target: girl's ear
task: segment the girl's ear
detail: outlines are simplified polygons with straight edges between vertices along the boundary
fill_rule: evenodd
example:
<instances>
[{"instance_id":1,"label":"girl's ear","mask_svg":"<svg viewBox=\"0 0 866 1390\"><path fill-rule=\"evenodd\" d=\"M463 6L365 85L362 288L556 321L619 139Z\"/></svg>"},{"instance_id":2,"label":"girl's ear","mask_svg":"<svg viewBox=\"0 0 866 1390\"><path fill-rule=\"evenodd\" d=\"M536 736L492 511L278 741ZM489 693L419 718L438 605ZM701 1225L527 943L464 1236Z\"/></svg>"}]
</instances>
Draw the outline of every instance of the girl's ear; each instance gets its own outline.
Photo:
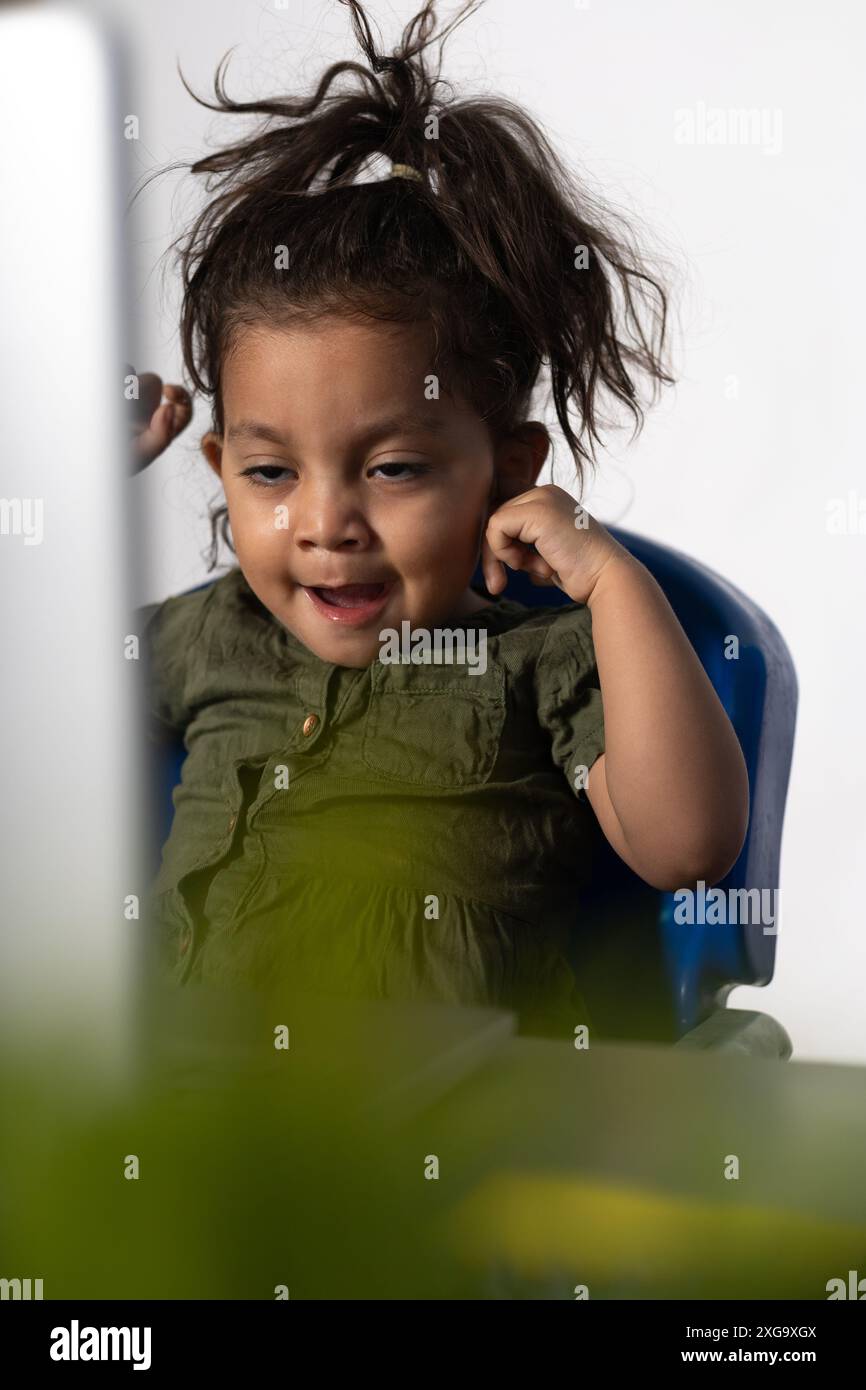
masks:
<instances>
[{"instance_id":1,"label":"girl's ear","mask_svg":"<svg viewBox=\"0 0 866 1390\"><path fill-rule=\"evenodd\" d=\"M528 421L499 442L494 453L494 480L491 492L491 510L513 497L517 496L533 487L547 455L550 444L550 437L545 425L536 421Z\"/></svg>"},{"instance_id":2,"label":"girl's ear","mask_svg":"<svg viewBox=\"0 0 866 1390\"><path fill-rule=\"evenodd\" d=\"M221 466L222 444L221 438L210 430L203 437L200 444L201 451L209 465L221 479Z\"/></svg>"}]
</instances>

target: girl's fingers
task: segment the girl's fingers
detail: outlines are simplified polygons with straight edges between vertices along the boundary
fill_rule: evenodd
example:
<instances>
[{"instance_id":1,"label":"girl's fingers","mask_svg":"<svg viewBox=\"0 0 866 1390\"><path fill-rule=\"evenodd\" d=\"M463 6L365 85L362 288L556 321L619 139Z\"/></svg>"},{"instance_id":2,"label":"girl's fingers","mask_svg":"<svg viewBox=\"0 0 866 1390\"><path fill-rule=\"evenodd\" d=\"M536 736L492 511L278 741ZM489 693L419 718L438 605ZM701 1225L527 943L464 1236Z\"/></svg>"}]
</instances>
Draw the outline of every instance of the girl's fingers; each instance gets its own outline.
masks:
<instances>
[{"instance_id":1,"label":"girl's fingers","mask_svg":"<svg viewBox=\"0 0 866 1390\"><path fill-rule=\"evenodd\" d=\"M481 554L482 570L488 592L495 595L507 584L507 577L504 567L495 556L485 534L482 540Z\"/></svg>"},{"instance_id":2,"label":"girl's fingers","mask_svg":"<svg viewBox=\"0 0 866 1390\"><path fill-rule=\"evenodd\" d=\"M531 547L537 533L532 523L533 519L529 512L524 512L522 516L515 512L516 502L510 502L493 513L488 521L485 533L493 554L513 568L539 571L537 563L541 558Z\"/></svg>"},{"instance_id":3,"label":"girl's fingers","mask_svg":"<svg viewBox=\"0 0 866 1390\"><path fill-rule=\"evenodd\" d=\"M165 384L164 393L167 398L175 407L175 418L177 429L182 429L192 416L192 402L189 392L183 387L177 384Z\"/></svg>"},{"instance_id":4,"label":"girl's fingers","mask_svg":"<svg viewBox=\"0 0 866 1390\"><path fill-rule=\"evenodd\" d=\"M539 533L538 522L534 514L538 490L530 490L494 512L488 522L484 536L495 561L527 574L529 578L543 584L549 583L562 587L558 574L538 552L535 541Z\"/></svg>"},{"instance_id":5,"label":"girl's fingers","mask_svg":"<svg viewBox=\"0 0 866 1390\"><path fill-rule=\"evenodd\" d=\"M488 546L491 559L491 569L496 578L496 587L490 592L499 592L506 587L508 580L508 569L519 570L523 568L520 547L515 546L507 547L502 547L496 552Z\"/></svg>"},{"instance_id":6,"label":"girl's fingers","mask_svg":"<svg viewBox=\"0 0 866 1390\"><path fill-rule=\"evenodd\" d=\"M170 403L166 403L157 409L147 427L135 435L133 442L133 455L134 471L139 471L147 466L167 448L175 433L173 413L176 408Z\"/></svg>"},{"instance_id":7,"label":"girl's fingers","mask_svg":"<svg viewBox=\"0 0 866 1390\"><path fill-rule=\"evenodd\" d=\"M497 552L490 550L495 559L507 565L512 569L526 573L531 577L536 575L542 579L550 578L554 573L551 566L536 552L529 549L523 544L516 541L506 546L501 546Z\"/></svg>"},{"instance_id":8,"label":"girl's fingers","mask_svg":"<svg viewBox=\"0 0 866 1390\"><path fill-rule=\"evenodd\" d=\"M170 383L164 386L160 377L153 373L141 373L139 377L139 398L134 404L132 449L133 453L133 472L141 471L160 455L189 423L192 417L192 402L189 392L181 385ZM167 399L161 404L163 392Z\"/></svg>"},{"instance_id":9,"label":"girl's fingers","mask_svg":"<svg viewBox=\"0 0 866 1390\"><path fill-rule=\"evenodd\" d=\"M129 402L131 416L142 425L147 426L152 420L165 395L167 402L176 406L181 416L192 417L192 402L190 394L183 386L176 383L164 383L158 374L151 372L136 373L131 364L125 364L125 375L138 377L138 396Z\"/></svg>"},{"instance_id":10,"label":"girl's fingers","mask_svg":"<svg viewBox=\"0 0 866 1390\"><path fill-rule=\"evenodd\" d=\"M491 594L499 593L507 586L508 578L506 567L527 574L531 582L538 585L562 587L558 574L536 550L525 543L502 539L496 552L485 534L482 546L482 561L486 587Z\"/></svg>"},{"instance_id":11,"label":"girl's fingers","mask_svg":"<svg viewBox=\"0 0 866 1390\"><path fill-rule=\"evenodd\" d=\"M147 426L160 404L163 390L163 384L161 379L156 373L138 373L138 397L130 402L130 408L134 420L143 426Z\"/></svg>"},{"instance_id":12,"label":"girl's fingers","mask_svg":"<svg viewBox=\"0 0 866 1390\"><path fill-rule=\"evenodd\" d=\"M531 577L537 577L543 580L552 578L554 574L552 567L539 555L534 552L530 552L525 555L521 568Z\"/></svg>"}]
</instances>

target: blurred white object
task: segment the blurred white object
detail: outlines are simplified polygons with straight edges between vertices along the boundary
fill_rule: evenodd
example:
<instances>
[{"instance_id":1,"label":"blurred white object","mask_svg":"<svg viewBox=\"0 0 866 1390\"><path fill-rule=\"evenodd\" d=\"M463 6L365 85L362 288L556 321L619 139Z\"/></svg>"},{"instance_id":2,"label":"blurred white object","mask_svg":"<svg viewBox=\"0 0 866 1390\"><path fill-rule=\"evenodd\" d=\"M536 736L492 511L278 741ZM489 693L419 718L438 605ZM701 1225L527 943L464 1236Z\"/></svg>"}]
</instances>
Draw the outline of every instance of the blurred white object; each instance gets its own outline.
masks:
<instances>
[{"instance_id":1,"label":"blurred white object","mask_svg":"<svg viewBox=\"0 0 866 1390\"><path fill-rule=\"evenodd\" d=\"M134 717L139 663L124 658L130 573L127 448L123 426L123 222L118 153L123 128L117 90L120 65L114 41L90 17L71 7L51 5L0 10L0 398L3 402L0 483L0 628L4 676L0 698L3 789L0 795L0 1022L4 1045L19 1048L60 1032L70 1042L80 1031L111 1066L124 1058L133 944L139 923L124 916L126 895L139 893L137 802L139 798Z\"/></svg>"}]
</instances>

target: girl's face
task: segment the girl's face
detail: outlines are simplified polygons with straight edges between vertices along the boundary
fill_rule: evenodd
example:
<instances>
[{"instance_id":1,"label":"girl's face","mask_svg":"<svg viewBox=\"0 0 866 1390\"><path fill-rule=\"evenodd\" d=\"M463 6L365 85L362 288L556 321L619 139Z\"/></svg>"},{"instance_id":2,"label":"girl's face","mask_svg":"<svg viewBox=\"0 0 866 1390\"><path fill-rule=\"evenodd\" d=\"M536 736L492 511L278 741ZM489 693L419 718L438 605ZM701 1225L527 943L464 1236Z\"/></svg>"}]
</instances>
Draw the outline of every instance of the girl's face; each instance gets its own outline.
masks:
<instances>
[{"instance_id":1,"label":"girl's face","mask_svg":"<svg viewBox=\"0 0 866 1390\"><path fill-rule=\"evenodd\" d=\"M378 656L383 628L432 628L485 605L469 588L497 487L507 475L511 494L533 484L548 444L511 442L495 449L484 422L470 408L442 393L439 399L427 400L430 342L424 325L366 323L330 318L313 326L281 329L258 325L243 332L224 365L222 388L225 436L206 435L201 448L223 483L238 562L251 589L276 618L323 661L351 667L367 666Z\"/></svg>"}]
</instances>

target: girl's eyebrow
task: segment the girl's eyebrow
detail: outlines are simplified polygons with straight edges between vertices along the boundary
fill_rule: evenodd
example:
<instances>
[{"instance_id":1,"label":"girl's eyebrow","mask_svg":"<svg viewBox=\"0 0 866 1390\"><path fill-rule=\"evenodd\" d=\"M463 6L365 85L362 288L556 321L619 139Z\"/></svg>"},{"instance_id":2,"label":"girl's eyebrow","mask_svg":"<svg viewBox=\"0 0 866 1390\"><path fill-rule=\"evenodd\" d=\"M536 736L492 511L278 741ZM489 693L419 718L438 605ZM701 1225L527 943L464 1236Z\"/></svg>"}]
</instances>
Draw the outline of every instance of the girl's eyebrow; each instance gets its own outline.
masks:
<instances>
[{"instance_id":1,"label":"girl's eyebrow","mask_svg":"<svg viewBox=\"0 0 866 1390\"><path fill-rule=\"evenodd\" d=\"M422 414L407 412L386 417L359 428L357 437L368 444L380 437L397 432L436 433L446 430L446 423L441 414L431 412ZM290 442L274 427L264 422L244 418L227 428L227 441L262 439L287 448Z\"/></svg>"}]
</instances>

